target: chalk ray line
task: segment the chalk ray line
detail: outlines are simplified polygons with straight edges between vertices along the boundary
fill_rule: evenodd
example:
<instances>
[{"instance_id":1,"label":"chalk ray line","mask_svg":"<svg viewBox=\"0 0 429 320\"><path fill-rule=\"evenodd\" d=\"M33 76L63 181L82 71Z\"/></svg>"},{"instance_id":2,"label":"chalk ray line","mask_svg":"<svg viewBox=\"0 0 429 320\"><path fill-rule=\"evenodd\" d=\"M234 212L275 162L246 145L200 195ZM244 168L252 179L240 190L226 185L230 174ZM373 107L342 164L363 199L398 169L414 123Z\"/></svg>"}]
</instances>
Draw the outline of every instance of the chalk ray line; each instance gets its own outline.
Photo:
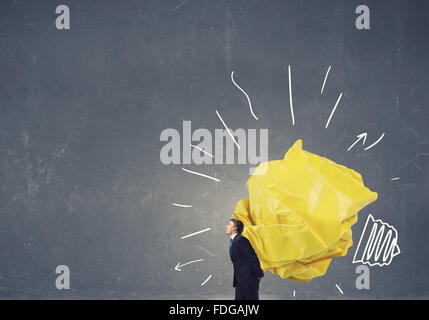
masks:
<instances>
[{"instance_id":1,"label":"chalk ray line","mask_svg":"<svg viewBox=\"0 0 429 320\"><path fill-rule=\"evenodd\" d=\"M211 179L215 181L220 182L220 180L211 176L207 175L201 173L186 169L182 167L183 170L190 173L197 175L198 175Z\"/></svg>"},{"instance_id":2,"label":"chalk ray line","mask_svg":"<svg viewBox=\"0 0 429 320\"><path fill-rule=\"evenodd\" d=\"M321 90L321 94L322 94L324 89L327 78L331 68L331 67L330 65L326 73L323 83Z\"/></svg>"},{"instance_id":3,"label":"chalk ray line","mask_svg":"<svg viewBox=\"0 0 429 320\"><path fill-rule=\"evenodd\" d=\"M211 228L207 228L202 230L186 235L181 237L181 239L182 239L196 235L207 231L211 230Z\"/></svg>"},{"instance_id":4,"label":"chalk ray line","mask_svg":"<svg viewBox=\"0 0 429 320\"><path fill-rule=\"evenodd\" d=\"M291 68L289 64L288 67L288 71L289 89L289 97L290 107L292 119L292 123L294 126L295 122L294 115L293 105L292 92L291 75Z\"/></svg>"},{"instance_id":5,"label":"chalk ray line","mask_svg":"<svg viewBox=\"0 0 429 320\"><path fill-rule=\"evenodd\" d=\"M208 155L213 158L214 156L207 152L201 148L197 146L190 144L190 146L198 149L204 153Z\"/></svg>"},{"instance_id":6,"label":"chalk ray line","mask_svg":"<svg viewBox=\"0 0 429 320\"><path fill-rule=\"evenodd\" d=\"M224 121L217 110L216 109L216 113L224 126L230 136L234 142L236 146L237 146L239 150L240 148L240 147L238 143L234 138L228 127L226 125Z\"/></svg>"},{"instance_id":7,"label":"chalk ray line","mask_svg":"<svg viewBox=\"0 0 429 320\"><path fill-rule=\"evenodd\" d=\"M327 122L325 128L327 128L334 113L339 103L339 101L340 101L343 94L343 92L341 92L334 106L333 110L332 110Z\"/></svg>"},{"instance_id":8,"label":"chalk ray line","mask_svg":"<svg viewBox=\"0 0 429 320\"><path fill-rule=\"evenodd\" d=\"M212 276L212 274L210 274L208 278L202 283L201 284L202 287Z\"/></svg>"},{"instance_id":9,"label":"chalk ray line","mask_svg":"<svg viewBox=\"0 0 429 320\"><path fill-rule=\"evenodd\" d=\"M335 284L337 288L340 292L342 295L343 293L343 292L339 286L337 285L339 284Z\"/></svg>"},{"instance_id":10,"label":"chalk ray line","mask_svg":"<svg viewBox=\"0 0 429 320\"><path fill-rule=\"evenodd\" d=\"M254 113L252 108L250 99L246 92L235 82L234 77L234 71L232 71L231 74L231 79L234 84L246 97L249 105L250 111L253 117L257 120L258 120L258 118Z\"/></svg>"},{"instance_id":11,"label":"chalk ray line","mask_svg":"<svg viewBox=\"0 0 429 320\"><path fill-rule=\"evenodd\" d=\"M185 208L194 207L191 205L186 205L182 204L172 203L172 205L180 207L187 207Z\"/></svg>"}]
</instances>

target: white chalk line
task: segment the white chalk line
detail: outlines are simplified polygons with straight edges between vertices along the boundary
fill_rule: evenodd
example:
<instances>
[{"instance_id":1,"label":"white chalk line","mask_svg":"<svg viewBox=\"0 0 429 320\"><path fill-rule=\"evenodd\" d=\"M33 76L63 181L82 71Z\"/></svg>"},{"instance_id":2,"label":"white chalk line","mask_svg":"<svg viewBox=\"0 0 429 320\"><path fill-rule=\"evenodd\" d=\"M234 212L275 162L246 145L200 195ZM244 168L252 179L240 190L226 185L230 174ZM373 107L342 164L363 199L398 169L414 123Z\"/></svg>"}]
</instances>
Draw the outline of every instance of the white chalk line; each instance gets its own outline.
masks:
<instances>
[{"instance_id":1,"label":"white chalk line","mask_svg":"<svg viewBox=\"0 0 429 320\"><path fill-rule=\"evenodd\" d=\"M235 82L234 77L234 71L232 71L231 74L231 79L234 84L246 97L249 105L250 111L253 117L257 120L258 120L258 117L253 113L253 109L252 108L250 99L246 92Z\"/></svg>"},{"instance_id":2,"label":"white chalk line","mask_svg":"<svg viewBox=\"0 0 429 320\"><path fill-rule=\"evenodd\" d=\"M201 173L186 169L182 167L183 170L190 173L197 175L198 175L211 179L215 181L220 182L220 180L216 178L212 177L208 175L203 174Z\"/></svg>"},{"instance_id":3,"label":"white chalk line","mask_svg":"<svg viewBox=\"0 0 429 320\"><path fill-rule=\"evenodd\" d=\"M214 156L207 152L201 148L197 146L190 144L190 146L198 149L204 153L208 155L213 158Z\"/></svg>"},{"instance_id":4,"label":"white chalk line","mask_svg":"<svg viewBox=\"0 0 429 320\"><path fill-rule=\"evenodd\" d=\"M201 284L202 287L212 276L212 274L210 274L208 278L202 283Z\"/></svg>"},{"instance_id":5,"label":"white chalk line","mask_svg":"<svg viewBox=\"0 0 429 320\"><path fill-rule=\"evenodd\" d=\"M172 205L180 207L184 207L189 208L194 206L191 205L186 205L182 204L172 203Z\"/></svg>"},{"instance_id":6,"label":"white chalk line","mask_svg":"<svg viewBox=\"0 0 429 320\"><path fill-rule=\"evenodd\" d=\"M337 288L340 292L342 295L343 293L343 292L339 286L337 285L339 284L335 284Z\"/></svg>"},{"instance_id":7,"label":"white chalk line","mask_svg":"<svg viewBox=\"0 0 429 320\"><path fill-rule=\"evenodd\" d=\"M237 146L239 150L240 148L240 147L236 140L234 138L228 127L227 127L225 123L220 115L216 109L216 113L224 126L230 136L234 142L236 146Z\"/></svg>"},{"instance_id":8,"label":"white chalk line","mask_svg":"<svg viewBox=\"0 0 429 320\"><path fill-rule=\"evenodd\" d=\"M288 66L288 71L289 89L289 97L290 107L292 119L292 124L294 125L295 123L293 107L292 91L291 76L291 68L289 64Z\"/></svg>"},{"instance_id":9,"label":"white chalk line","mask_svg":"<svg viewBox=\"0 0 429 320\"><path fill-rule=\"evenodd\" d=\"M327 128L334 113L339 103L339 101L340 101L343 94L343 92L341 92L334 106L333 110L332 110L327 122L325 128Z\"/></svg>"},{"instance_id":10,"label":"white chalk line","mask_svg":"<svg viewBox=\"0 0 429 320\"><path fill-rule=\"evenodd\" d=\"M331 67L330 65L326 73L323 83L321 90L321 94L322 94L324 89L327 78L331 68Z\"/></svg>"},{"instance_id":11,"label":"white chalk line","mask_svg":"<svg viewBox=\"0 0 429 320\"><path fill-rule=\"evenodd\" d=\"M369 146L363 149L366 150L367 150L373 147L374 146L384 137L385 133L383 133L380 137L379 139Z\"/></svg>"},{"instance_id":12,"label":"white chalk line","mask_svg":"<svg viewBox=\"0 0 429 320\"><path fill-rule=\"evenodd\" d=\"M211 230L211 228L208 228L201 230L194 233L189 234L181 237L181 239L184 239L198 234Z\"/></svg>"}]
</instances>

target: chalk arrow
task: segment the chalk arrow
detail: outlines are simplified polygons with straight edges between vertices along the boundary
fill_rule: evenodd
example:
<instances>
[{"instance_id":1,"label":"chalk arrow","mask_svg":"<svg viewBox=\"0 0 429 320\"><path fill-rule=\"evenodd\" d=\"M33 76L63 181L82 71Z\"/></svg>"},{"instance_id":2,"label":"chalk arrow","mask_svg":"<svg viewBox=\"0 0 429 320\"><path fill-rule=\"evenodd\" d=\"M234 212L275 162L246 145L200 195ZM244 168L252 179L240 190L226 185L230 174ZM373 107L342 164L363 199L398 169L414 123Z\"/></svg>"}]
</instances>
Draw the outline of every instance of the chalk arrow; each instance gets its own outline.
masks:
<instances>
[{"instance_id":1,"label":"chalk arrow","mask_svg":"<svg viewBox=\"0 0 429 320\"><path fill-rule=\"evenodd\" d=\"M204 261L204 259L197 259L199 260L194 260L181 265L180 262L176 265L175 270L178 271L182 271L181 267L183 267L184 266L195 262Z\"/></svg>"},{"instance_id":2,"label":"chalk arrow","mask_svg":"<svg viewBox=\"0 0 429 320\"><path fill-rule=\"evenodd\" d=\"M349 147L347 151L348 151L358 142L363 138L363 142L362 144L364 145L366 140L367 134L366 132L362 133L356 136L359 138Z\"/></svg>"}]
</instances>

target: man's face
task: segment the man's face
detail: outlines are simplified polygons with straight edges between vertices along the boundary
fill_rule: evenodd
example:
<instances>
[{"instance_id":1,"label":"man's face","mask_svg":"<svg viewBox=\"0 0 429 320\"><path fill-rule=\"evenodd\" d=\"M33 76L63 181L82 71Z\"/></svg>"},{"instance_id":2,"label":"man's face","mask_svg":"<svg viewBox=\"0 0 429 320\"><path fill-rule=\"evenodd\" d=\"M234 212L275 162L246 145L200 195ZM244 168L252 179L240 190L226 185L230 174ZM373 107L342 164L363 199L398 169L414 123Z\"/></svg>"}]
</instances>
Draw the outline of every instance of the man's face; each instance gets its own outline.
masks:
<instances>
[{"instance_id":1,"label":"man's face","mask_svg":"<svg viewBox=\"0 0 429 320\"><path fill-rule=\"evenodd\" d=\"M229 222L226 226L226 234L231 235L235 232L237 228L236 227L233 221L229 221Z\"/></svg>"}]
</instances>

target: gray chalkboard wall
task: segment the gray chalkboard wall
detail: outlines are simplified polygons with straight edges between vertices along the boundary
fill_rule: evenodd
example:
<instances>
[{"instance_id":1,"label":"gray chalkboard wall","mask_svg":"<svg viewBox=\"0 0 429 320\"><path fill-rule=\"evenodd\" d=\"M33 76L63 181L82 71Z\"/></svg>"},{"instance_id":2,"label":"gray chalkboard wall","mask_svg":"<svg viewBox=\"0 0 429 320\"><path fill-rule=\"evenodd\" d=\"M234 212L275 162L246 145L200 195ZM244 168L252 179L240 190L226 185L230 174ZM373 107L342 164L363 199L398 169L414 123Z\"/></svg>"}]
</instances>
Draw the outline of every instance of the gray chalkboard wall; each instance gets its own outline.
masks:
<instances>
[{"instance_id":1,"label":"gray chalkboard wall","mask_svg":"<svg viewBox=\"0 0 429 320\"><path fill-rule=\"evenodd\" d=\"M161 132L170 127L182 134L184 121L191 121L192 129L223 130L216 109L231 129L268 129L268 160L280 159L297 139L302 139L304 149L326 157L361 173L366 186L378 193L378 200L359 212L359 221L352 227L354 244L346 257L334 259L324 277L316 278L309 283L297 283L268 272L260 287L260 299L291 299L295 289L296 299L387 298L429 298L428 239L428 192L429 116L427 108L429 71L427 38L429 7L428 1L285 1L215 1L193 0L157 1L3 1L0 5L0 204L0 298L162 298L233 299L232 265L228 255L225 228L237 201L249 195L246 186L250 164L162 164L160 150L166 143L160 139ZM389 266L370 266L370 290L357 290L353 256L368 214L391 224L398 230L400 253ZM370 8L370 30L357 30L355 9L362 4ZM68 266L70 273L70 290L57 290L55 268L60 265ZM57 5L67 5L70 11L70 29L56 29ZM365 151L361 141L347 151L362 132L367 132L366 146L383 137L374 147ZM236 83L248 94L258 121L251 115L247 99L230 79L233 70ZM288 65L291 69L294 118L293 125L289 101ZM341 91L342 97L327 129L325 124ZM188 173L183 168L219 178L218 182ZM176 264L204 258L176 272ZM206 228L212 230L184 239L180 237ZM321 87L329 65L330 71L322 95ZM177 207L173 203L194 205L190 208Z\"/></svg>"}]
</instances>

